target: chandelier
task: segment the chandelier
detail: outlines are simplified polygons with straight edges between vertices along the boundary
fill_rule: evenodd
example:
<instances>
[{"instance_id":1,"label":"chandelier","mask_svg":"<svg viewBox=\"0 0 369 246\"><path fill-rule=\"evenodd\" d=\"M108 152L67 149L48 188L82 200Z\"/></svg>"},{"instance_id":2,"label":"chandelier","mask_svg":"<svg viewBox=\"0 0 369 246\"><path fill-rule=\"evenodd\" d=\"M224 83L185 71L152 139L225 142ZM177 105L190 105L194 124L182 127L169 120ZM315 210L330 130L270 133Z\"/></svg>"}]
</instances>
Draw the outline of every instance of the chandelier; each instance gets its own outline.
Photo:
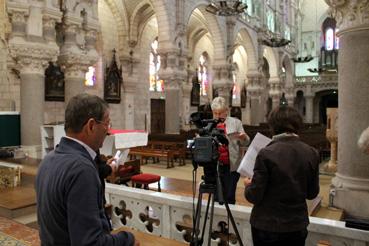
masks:
<instances>
[{"instance_id":1,"label":"chandelier","mask_svg":"<svg viewBox=\"0 0 369 246\"><path fill-rule=\"evenodd\" d=\"M287 45L292 41L283 38L279 38L273 37L271 38L270 38L262 40L262 44L263 44L270 47L282 47Z\"/></svg>"},{"instance_id":2,"label":"chandelier","mask_svg":"<svg viewBox=\"0 0 369 246\"><path fill-rule=\"evenodd\" d=\"M231 16L238 15L242 13L247 9L247 5L238 0L225 0L221 1L217 0L213 0L206 8L206 12L207 11L215 15L226 16Z\"/></svg>"},{"instance_id":3,"label":"chandelier","mask_svg":"<svg viewBox=\"0 0 369 246\"><path fill-rule=\"evenodd\" d=\"M296 63L304 63L309 62L314 59L313 58L311 55L309 55L305 57L298 57L291 59Z\"/></svg>"}]
</instances>

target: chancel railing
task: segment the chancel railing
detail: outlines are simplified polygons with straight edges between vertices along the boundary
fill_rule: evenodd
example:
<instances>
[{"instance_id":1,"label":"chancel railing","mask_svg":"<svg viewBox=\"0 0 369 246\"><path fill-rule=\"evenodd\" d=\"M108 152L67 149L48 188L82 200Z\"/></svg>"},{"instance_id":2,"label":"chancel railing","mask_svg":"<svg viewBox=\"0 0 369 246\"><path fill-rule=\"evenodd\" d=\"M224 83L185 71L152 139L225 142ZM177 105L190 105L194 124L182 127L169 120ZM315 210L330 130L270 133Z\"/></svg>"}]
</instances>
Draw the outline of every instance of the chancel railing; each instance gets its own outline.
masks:
<instances>
[{"instance_id":1,"label":"chancel railing","mask_svg":"<svg viewBox=\"0 0 369 246\"><path fill-rule=\"evenodd\" d=\"M133 228L140 231L176 240L182 242L189 242L191 235L193 199L189 197L134 188L118 185L106 184L106 193L107 201L112 204L113 208L112 217L113 227L118 228L122 226ZM305 245L315 245L322 240L330 242L330 245L346 245L365 246L369 239L369 232L344 227L344 222L318 218L310 217L309 234ZM215 204L213 222L212 245L217 245L221 242L230 238L232 245L237 245L235 241L235 234L231 226L228 227L228 219L225 207ZM230 205L231 210L244 245L252 245L252 240L249 219L251 211L250 207ZM205 235L204 242L207 242L209 221L208 221L205 231ZM203 207L202 211L205 212L206 203L203 199ZM224 228L230 228L229 236ZM201 226L204 218L204 214L201 215Z\"/></svg>"}]
</instances>

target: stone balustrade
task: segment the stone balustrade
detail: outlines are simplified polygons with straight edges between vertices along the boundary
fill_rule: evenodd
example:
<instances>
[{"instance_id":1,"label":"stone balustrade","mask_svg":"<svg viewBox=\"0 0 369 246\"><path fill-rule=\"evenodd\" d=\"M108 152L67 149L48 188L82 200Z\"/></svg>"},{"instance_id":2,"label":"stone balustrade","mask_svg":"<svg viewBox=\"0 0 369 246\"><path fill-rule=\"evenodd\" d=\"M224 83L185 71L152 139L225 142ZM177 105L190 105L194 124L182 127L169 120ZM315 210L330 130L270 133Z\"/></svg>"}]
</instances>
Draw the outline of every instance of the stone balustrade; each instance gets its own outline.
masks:
<instances>
[{"instance_id":1,"label":"stone balustrade","mask_svg":"<svg viewBox=\"0 0 369 246\"><path fill-rule=\"evenodd\" d=\"M189 197L140 189L134 189L129 187L111 184L106 184L106 193L107 201L113 205L113 213L112 220L114 228L125 226L137 229L137 230L172 239L183 242L190 236L191 230L192 217L193 199ZM339 221L310 217L309 234L305 245L317 245L318 241L323 240L329 241L331 245L339 246L346 245L365 246L369 240L369 232L345 227L345 222ZM230 205L233 216L244 245L252 245L252 239L249 219L251 212L251 207ZM215 204L213 223L214 231L220 230L222 222L228 223L227 215L225 207ZM204 241L207 241L209 223L209 219L205 231L205 236ZM202 218L204 218L206 203L204 199L202 211ZM212 240L212 245L216 245L221 240L218 236L217 240ZM234 231L231 225L230 230L231 238L234 238ZM202 229L203 220L199 226Z\"/></svg>"}]
</instances>

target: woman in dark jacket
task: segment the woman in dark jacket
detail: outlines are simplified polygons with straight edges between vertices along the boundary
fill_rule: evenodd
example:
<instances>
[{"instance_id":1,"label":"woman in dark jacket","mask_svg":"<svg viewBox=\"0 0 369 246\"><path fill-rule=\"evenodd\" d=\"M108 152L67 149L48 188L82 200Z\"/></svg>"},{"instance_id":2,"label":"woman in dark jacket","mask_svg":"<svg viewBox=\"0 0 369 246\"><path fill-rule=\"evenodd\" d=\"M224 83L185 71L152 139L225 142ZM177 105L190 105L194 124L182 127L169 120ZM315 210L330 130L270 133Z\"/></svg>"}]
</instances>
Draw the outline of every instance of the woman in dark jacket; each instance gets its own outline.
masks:
<instances>
[{"instance_id":1,"label":"woman in dark jacket","mask_svg":"<svg viewBox=\"0 0 369 246\"><path fill-rule=\"evenodd\" d=\"M247 178L244 180L245 188L245 196L248 201L254 204L250 219L254 246L283 245L305 245L305 241L307 236L307 227L309 223L308 213L306 199L313 199L319 194L319 156L316 150L301 141L297 134L302 124L302 118L296 110L287 106L282 106L273 110L269 115L268 122L274 135L271 143L261 150L256 159L254 170L254 175L251 179Z\"/></svg>"}]
</instances>

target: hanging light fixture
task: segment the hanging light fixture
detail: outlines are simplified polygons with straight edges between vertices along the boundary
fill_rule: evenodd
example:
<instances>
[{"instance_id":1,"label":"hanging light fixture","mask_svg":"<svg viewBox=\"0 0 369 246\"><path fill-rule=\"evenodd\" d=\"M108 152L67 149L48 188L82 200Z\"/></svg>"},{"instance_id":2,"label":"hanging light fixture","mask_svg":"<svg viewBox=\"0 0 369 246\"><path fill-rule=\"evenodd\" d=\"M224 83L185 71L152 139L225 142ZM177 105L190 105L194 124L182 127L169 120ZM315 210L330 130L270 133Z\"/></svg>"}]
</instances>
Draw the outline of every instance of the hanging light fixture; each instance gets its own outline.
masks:
<instances>
[{"instance_id":1,"label":"hanging light fixture","mask_svg":"<svg viewBox=\"0 0 369 246\"><path fill-rule=\"evenodd\" d=\"M206 8L206 12L207 11L215 15L226 16L233 16L238 15L242 13L247 9L247 5L244 3L238 0L225 0L221 1L217 0L213 0Z\"/></svg>"},{"instance_id":2,"label":"hanging light fixture","mask_svg":"<svg viewBox=\"0 0 369 246\"><path fill-rule=\"evenodd\" d=\"M313 58L311 55L309 55L305 57L300 57L292 58L292 60L296 63L304 63L309 62L314 59Z\"/></svg>"},{"instance_id":3,"label":"hanging light fixture","mask_svg":"<svg viewBox=\"0 0 369 246\"><path fill-rule=\"evenodd\" d=\"M264 39L262 40L262 44L263 44L270 47L282 47L288 45L291 41L284 38L271 37L273 38Z\"/></svg>"}]
</instances>

